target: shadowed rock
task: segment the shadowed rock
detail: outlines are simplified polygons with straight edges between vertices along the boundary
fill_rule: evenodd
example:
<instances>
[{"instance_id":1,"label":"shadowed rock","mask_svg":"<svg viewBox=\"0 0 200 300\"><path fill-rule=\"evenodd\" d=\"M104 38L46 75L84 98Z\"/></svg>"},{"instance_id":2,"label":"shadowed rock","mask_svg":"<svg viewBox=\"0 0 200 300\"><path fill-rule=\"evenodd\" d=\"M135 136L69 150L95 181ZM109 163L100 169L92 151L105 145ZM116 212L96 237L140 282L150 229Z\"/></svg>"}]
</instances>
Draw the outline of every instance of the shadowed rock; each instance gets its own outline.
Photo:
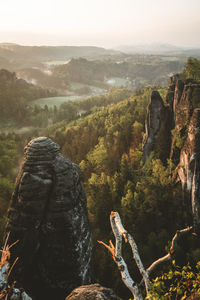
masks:
<instances>
[{"instance_id":1,"label":"shadowed rock","mask_svg":"<svg viewBox=\"0 0 200 300\"><path fill-rule=\"evenodd\" d=\"M146 127L146 137L143 148L143 163L144 163L152 151L155 151L162 160L165 160L168 156L170 151L171 123L171 118L170 111L169 107L164 105L163 101L160 95L157 91L153 91L151 96L151 100L147 110Z\"/></svg>"},{"instance_id":2,"label":"shadowed rock","mask_svg":"<svg viewBox=\"0 0 200 300\"><path fill-rule=\"evenodd\" d=\"M59 146L50 139L45 137L41 137L31 141L25 148L24 160L17 178L9 210L6 231L10 233L9 244L19 239L19 243L11 249L12 261L15 257L19 257L19 261L12 272L12 278L16 280L35 299L63 299L77 286L90 283L91 240L86 203L86 197L80 182L80 171L79 167L61 155Z\"/></svg>"},{"instance_id":3,"label":"shadowed rock","mask_svg":"<svg viewBox=\"0 0 200 300\"><path fill-rule=\"evenodd\" d=\"M67 296L66 300L101 300L99 299L106 300L120 300L120 298L116 296L112 290L108 288L102 287L101 285L97 284L90 284L92 285L81 286L72 291L70 295L68 296Z\"/></svg>"}]
</instances>

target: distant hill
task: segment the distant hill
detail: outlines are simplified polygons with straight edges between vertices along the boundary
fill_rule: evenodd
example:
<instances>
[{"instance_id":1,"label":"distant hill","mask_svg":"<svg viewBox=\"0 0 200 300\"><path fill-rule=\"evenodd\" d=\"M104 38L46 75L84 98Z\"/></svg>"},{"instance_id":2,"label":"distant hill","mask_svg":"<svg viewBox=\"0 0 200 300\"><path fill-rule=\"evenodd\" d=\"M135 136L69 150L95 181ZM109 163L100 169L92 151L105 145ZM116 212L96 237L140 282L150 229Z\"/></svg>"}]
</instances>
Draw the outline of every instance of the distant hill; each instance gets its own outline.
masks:
<instances>
[{"instance_id":1,"label":"distant hill","mask_svg":"<svg viewBox=\"0 0 200 300\"><path fill-rule=\"evenodd\" d=\"M128 62L124 61L119 63L118 62L102 61L97 60L93 61L90 61L84 58L76 58L78 59L73 59L67 64L54 67L53 72L54 77L60 78L61 81L73 82L79 82L87 84L92 84L97 86L101 86L100 82L101 83L105 83L106 78L114 77L127 78L130 80L143 80L148 81L148 83L156 83L158 79L160 80L168 78L168 74L173 73L179 71L183 68L183 64L177 60L173 61L160 61L156 63L140 63Z\"/></svg>"},{"instance_id":2,"label":"distant hill","mask_svg":"<svg viewBox=\"0 0 200 300\"><path fill-rule=\"evenodd\" d=\"M94 57L98 56L119 54L119 51L112 50L108 50L103 48L92 46L24 46L16 44L8 43L0 43L0 57L16 59L32 59L40 61L51 60L65 60L75 57Z\"/></svg>"},{"instance_id":3,"label":"distant hill","mask_svg":"<svg viewBox=\"0 0 200 300\"><path fill-rule=\"evenodd\" d=\"M113 77L130 81L126 84L130 87L137 88L149 84L166 84L169 74L176 73L181 71L186 60L184 56L180 56L172 51L180 51L180 49L171 45L162 45L156 44L137 47L129 47L121 49L131 53L131 54L125 54L117 50L110 50L98 47L90 46L22 46L17 44L7 43L0 43L0 67L16 73L18 77L22 78L31 83L40 85L41 87L50 89L55 88L59 94L74 93L74 90L78 90L78 92L84 93L88 92L88 87L78 87L73 83L79 83L86 85L91 85L103 89L109 88L109 81ZM162 55L148 55L148 52L157 52L166 53ZM192 57L192 54L188 53L186 54ZM132 54L135 52L143 54ZM175 57L167 57L171 55Z\"/></svg>"},{"instance_id":4,"label":"distant hill","mask_svg":"<svg viewBox=\"0 0 200 300\"><path fill-rule=\"evenodd\" d=\"M116 49L125 53L135 54L138 53L160 55L176 55L195 56L200 56L200 48L192 48L180 47L173 45L169 44L165 44L154 43L150 44L130 45L123 45L116 48Z\"/></svg>"},{"instance_id":5,"label":"distant hill","mask_svg":"<svg viewBox=\"0 0 200 300\"><path fill-rule=\"evenodd\" d=\"M113 76L118 76L122 75L121 64L120 65L115 63L105 62L97 60L93 61L86 60L85 58L78 58L76 59L71 59L69 63L67 64L55 67L53 73L55 77L58 77L62 79L66 79L68 81L80 82L88 84L97 84L101 82L104 82L104 78L106 77Z\"/></svg>"}]
</instances>

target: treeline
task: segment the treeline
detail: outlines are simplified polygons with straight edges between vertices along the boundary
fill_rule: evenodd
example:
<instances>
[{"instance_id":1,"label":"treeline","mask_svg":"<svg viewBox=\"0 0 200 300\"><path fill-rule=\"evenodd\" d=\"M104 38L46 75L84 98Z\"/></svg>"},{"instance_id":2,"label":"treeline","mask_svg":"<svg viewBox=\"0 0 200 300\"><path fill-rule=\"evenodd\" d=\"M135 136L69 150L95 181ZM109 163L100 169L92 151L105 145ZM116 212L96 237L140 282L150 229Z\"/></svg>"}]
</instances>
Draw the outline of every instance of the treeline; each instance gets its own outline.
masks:
<instances>
[{"instance_id":1,"label":"treeline","mask_svg":"<svg viewBox=\"0 0 200 300\"><path fill-rule=\"evenodd\" d=\"M195 58L190 57L185 65L184 69L181 75L183 79L190 78L194 79L195 80L200 80L200 60L199 60Z\"/></svg>"},{"instance_id":2,"label":"treeline","mask_svg":"<svg viewBox=\"0 0 200 300\"><path fill-rule=\"evenodd\" d=\"M26 115L24 119L24 124L26 125L44 128L55 123L62 121L69 122L73 120L77 120L80 116L89 114L93 111L99 110L99 107L106 106L112 103L116 103L126 98L131 95L131 91L124 88L114 87L109 90L108 94L97 95L99 96L93 96L86 99L64 102L58 109L55 104L53 108L49 108L46 104L43 108L37 105L33 107L31 106L27 108ZM59 126L58 124L54 126Z\"/></svg>"}]
</instances>

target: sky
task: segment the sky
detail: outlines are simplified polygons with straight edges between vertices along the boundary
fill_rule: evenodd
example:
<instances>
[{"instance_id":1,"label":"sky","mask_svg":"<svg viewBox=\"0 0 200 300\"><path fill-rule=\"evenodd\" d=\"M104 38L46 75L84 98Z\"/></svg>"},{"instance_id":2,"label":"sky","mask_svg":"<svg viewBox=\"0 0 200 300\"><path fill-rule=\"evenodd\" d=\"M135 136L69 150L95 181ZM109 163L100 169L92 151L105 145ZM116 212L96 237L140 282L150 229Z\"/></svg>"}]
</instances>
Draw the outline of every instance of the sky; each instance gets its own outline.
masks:
<instances>
[{"instance_id":1,"label":"sky","mask_svg":"<svg viewBox=\"0 0 200 300\"><path fill-rule=\"evenodd\" d=\"M26 45L92 45L112 48L123 45L132 45L158 43L171 44L179 46L197 47L200 46L200 0L0 0L0 42L11 42Z\"/></svg>"}]
</instances>

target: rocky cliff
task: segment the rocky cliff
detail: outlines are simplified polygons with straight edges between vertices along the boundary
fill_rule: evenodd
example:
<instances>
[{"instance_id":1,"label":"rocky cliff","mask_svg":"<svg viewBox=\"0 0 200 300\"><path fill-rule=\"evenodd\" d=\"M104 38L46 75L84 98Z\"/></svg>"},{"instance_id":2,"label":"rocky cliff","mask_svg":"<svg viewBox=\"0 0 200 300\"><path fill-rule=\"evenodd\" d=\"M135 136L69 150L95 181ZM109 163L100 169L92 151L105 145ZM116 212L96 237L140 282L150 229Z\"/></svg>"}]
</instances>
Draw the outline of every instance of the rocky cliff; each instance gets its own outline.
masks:
<instances>
[{"instance_id":1,"label":"rocky cliff","mask_svg":"<svg viewBox=\"0 0 200 300\"><path fill-rule=\"evenodd\" d=\"M199 213L200 195L199 197L200 179L200 168L199 164L200 154L200 83L194 81L189 79L184 81L180 80L179 76L177 75L172 77L170 86L168 90L167 99L170 105L174 123L174 134L172 139L171 158L177 166L176 170L178 175L177 179L181 182L184 193L184 199L188 200L191 204L193 220L194 230L198 232L200 228ZM169 91L174 89L174 93L170 92Z\"/></svg>"},{"instance_id":2,"label":"rocky cliff","mask_svg":"<svg viewBox=\"0 0 200 300\"><path fill-rule=\"evenodd\" d=\"M156 153L161 159L166 160L169 154L170 150L170 146L171 142L170 143L171 133L171 117L170 110L169 106L165 105L160 95L157 91L153 91L151 97L147 112L146 125L145 123L146 131L146 136L143 148L143 163L145 163L148 157L152 151L156 152Z\"/></svg>"},{"instance_id":3,"label":"rocky cliff","mask_svg":"<svg viewBox=\"0 0 200 300\"><path fill-rule=\"evenodd\" d=\"M162 148L156 153L157 157L164 161L170 157L176 166L177 181L181 182L184 193L184 198L188 198L192 208L193 223L195 231L200 231L200 212L199 208L200 202L200 123L200 83L189 79L182 81L178 75L174 75L170 80L170 81L165 101L164 103L158 93L154 92L153 91L147 113L146 126L146 139L143 150L143 161L145 161L152 151L156 152L156 149L159 149L160 145L164 146L166 149L165 156L163 155ZM165 141L163 144L163 137Z\"/></svg>"},{"instance_id":4,"label":"rocky cliff","mask_svg":"<svg viewBox=\"0 0 200 300\"><path fill-rule=\"evenodd\" d=\"M178 176L182 184L184 192L189 194L189 198L191 201L193 220L194 232L200 232L200 212L199 208L200 202L200 109L195 109L192 116L188 129L187 135L187 139L181 151L180 156L180 161L178 167Z\"/></svg>"},{"instance_id":5,"label":"rocky cliff","mask_svg":"<svg viewBox=\"0 0 200 300\"><path fill-rule=\"evenodd\" d=\"M200 189L200 119L200 84L192 80L187 80L181 83L181 90L179 85L180 79L176 84L177 93L174 98L174 106L176 106L176 110L174 110L175 122L175 132L181 137L182 141L181 146L179 151L180 155L178 167L177 166L178 174L178 179L181 181L184 193L184 197L186 195L190 202L192 207L193 224L195 232L200 232L200 223L199 219L200 213L199 209L200 201L199 189ZM173 147L171 153L175 152Z\"/></svg>"},{"instance_id":6,"label":"rocky cliff","mask_svg":"<svg viewBox=\"0 0 200 300\"><path fill-rule=\"evenodd\" d=\"M12 273L12 277L19 282L34 299L63 299L77 286L90 283L91 237L89 227L85 193L80 182L80 172L79 167L61 155L59 146L50 139L45 137L41 137L31 141L25 148L24 160L17 178L9 210L6 231L10 233L9 243L20 240L11 250L11 257L13 261L17 257L20 257Z\"/></svg>"}]
</instances>

